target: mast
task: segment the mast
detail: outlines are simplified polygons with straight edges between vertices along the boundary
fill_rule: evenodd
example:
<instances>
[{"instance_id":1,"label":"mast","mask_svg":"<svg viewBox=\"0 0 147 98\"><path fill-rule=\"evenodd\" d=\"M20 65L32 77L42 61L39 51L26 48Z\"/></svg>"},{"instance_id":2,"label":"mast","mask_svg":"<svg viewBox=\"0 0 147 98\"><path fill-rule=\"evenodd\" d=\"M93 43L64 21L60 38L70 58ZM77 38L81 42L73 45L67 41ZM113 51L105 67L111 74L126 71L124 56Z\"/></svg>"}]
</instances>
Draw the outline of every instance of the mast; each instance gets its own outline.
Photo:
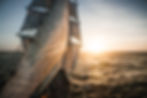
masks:
<instances>
[{"instance_id":1,"label":"mast","mask_svg":"<svg viewBox=\"0 0 147 98\"><path fill-rule=\"evenodd\" d=\"M81 44L80 31L78 14L77 9L77 0L69 0L69 31L68 46L65 57L65 61L63 65L64 65L64 70L66 71L67 75L70 75L74 69L77 63L79 51Z\"/></svg>"}]
</instances>

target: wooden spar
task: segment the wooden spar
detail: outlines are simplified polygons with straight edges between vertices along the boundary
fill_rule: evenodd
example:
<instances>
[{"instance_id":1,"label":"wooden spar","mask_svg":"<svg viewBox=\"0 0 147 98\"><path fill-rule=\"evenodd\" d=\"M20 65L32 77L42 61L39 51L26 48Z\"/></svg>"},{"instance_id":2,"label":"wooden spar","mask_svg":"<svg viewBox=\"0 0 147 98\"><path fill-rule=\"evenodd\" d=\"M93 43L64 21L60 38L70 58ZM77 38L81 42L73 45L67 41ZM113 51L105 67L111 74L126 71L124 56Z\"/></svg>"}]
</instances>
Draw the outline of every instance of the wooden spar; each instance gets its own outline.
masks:
<instances>
[{"instance_id":1,"label":"wooden spar","mask_svg":"<svg viewBox=\"0 0 147 98\"><path fill-rule=\"evenodd\" d=\"M69 15L68 14L68 5L67 0L56 0L56 1L53 8L50 13L52 13L48 17L45 23L40 27L39 28L37 32L36 39L33 43L31 43L26 52L26 54L22 60L22 61L20 64L20 66L16 74L7 84L3 91L3 97L1 98L28 98L32 95L35 90L46 78L46 77L50 75L51 78L49 80L51 81L52 79L56 74L60 68L61 66L62 59L67 47L68 37L68 27L69 29L68 19ZM59 66L58 67L55 71L54 68L55 66Z\"/></svg>"}]
</instances>

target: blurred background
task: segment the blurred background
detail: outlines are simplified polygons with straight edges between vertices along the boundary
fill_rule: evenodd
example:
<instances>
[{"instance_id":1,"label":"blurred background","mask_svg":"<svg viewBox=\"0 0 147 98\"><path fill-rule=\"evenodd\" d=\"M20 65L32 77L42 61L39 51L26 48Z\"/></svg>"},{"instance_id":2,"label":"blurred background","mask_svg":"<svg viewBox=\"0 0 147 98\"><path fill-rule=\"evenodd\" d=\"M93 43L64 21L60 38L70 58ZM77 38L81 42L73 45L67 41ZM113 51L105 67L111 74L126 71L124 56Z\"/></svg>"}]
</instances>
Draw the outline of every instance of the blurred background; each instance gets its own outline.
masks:
<instances>
[{"instance_id":1,"label":"blurred background","mask_svg":"<svg viewBox=\"0 0 147 98\"><path fill-rule=\"evenodd\" d=\"M82 40L82 44L80 52L80 57L78 60L78 64L73 72L73 75L69 79L72 84L71 87L71 96L68 98L132 98L147 98L147 1L145 0L78 0L78 13L80 21L81 36ZM22 47L20 39L17 34L20 30L24 21L27 12L26 8L31 2L31 0L0 0L0 56L0 78L1 76L0 82L1 88L13 73L14 75L17 65L17 61L21 59L22 51Z\"/></svg>"},{"instance_id":2,"label":"blurred background","mask_svg":"<svg viewBox=\"0 0 147 98\"><path fill-rule=\"evenodd\" d=\"M82 34L83 44L82 50L87 51L101 52L105 51L146 51L147 49L147 28L146 30L147 22L147 12L146 14L147 7L146 0L91 0L79 0L78 3L78 9L80 20ZM21 1L17 0L13 0L13 2L9 0L1 0L0 3L1 4L0 9L1 13L0 15L1 19L0 30L1 34L0 39L0 50L4 51L9 50L20 50L21 48L20 42L18 37L17 34L19 31L22 25L27 12L26 8L30 4L31 0L23 0Z\"/></svg>"}]
</instances>

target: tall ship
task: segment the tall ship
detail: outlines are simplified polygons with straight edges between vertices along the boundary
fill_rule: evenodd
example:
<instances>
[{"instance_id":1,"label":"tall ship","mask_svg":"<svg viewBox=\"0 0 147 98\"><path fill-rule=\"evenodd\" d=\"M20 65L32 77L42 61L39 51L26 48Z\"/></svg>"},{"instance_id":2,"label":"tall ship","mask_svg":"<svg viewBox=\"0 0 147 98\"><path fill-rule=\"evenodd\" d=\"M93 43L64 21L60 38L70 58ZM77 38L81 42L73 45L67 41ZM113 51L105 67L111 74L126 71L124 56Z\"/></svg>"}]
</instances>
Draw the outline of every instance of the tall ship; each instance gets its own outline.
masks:
<instances>
[{"instance_id":1,"label":"tall ship","mask_svg":"<svg viewBox=\"0 0 147 98\"><path fill-rule=\"evenodd\" d=\"M3 93L3 97L1 98L40 98L44 95L48 88L52 88L56 87L57 91L55 92L60 93L64 97L58 96L56 96L56 98L67 98L66 94L62 93L63 89L68 90L68 85L64 87L63 84L68 84L68 77L74 69L77 64L77 63L81 42L79 24L79 20L77 12L77 0L32 0L31 4L27 7L28 12L23 25L18 35L21 38L24 54L16 73L12 79L8 82L4 88Z\"/></svg>"}]
</instances>

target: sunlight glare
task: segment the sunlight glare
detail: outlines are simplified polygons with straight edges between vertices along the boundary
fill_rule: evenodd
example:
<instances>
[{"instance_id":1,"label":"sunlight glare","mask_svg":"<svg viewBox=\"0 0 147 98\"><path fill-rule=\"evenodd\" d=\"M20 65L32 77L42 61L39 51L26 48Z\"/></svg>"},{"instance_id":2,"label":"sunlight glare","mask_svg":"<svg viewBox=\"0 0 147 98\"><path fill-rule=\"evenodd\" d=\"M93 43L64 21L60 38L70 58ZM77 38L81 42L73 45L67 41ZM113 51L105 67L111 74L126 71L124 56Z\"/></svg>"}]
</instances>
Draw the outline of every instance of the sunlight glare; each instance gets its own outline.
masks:
<instances>
[{"instance_id":1,"label":"sunlight glare","mask_svg":"<svg viewBox=\"0 0 147 98\"><path fill-rule=\"evenodd\" d=\"M105 51L109 48L107 48L107 44L104 38L97 38L99 39L87 40L83 43L83 45L82 50L85 51L95 53L100 53Z\"/></svg>"}]
</instances>

